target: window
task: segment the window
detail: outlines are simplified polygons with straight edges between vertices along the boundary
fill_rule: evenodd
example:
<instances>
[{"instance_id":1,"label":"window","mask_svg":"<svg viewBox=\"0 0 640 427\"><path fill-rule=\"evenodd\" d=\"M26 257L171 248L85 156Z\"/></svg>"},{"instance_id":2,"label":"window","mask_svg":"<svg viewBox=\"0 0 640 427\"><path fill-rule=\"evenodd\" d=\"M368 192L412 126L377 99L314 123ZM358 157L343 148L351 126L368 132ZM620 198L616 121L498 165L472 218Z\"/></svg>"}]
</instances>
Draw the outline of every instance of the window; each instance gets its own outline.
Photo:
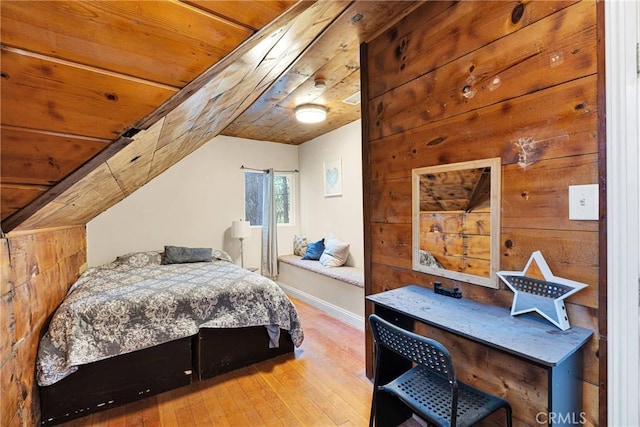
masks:
<instances>
[{"instance_id":1,"label":"window","mask_svg":"<svg viewBox=\"0 0 640 427\"><path fill-rule=\"evenodd\" d=\"M245 218L253 226L262 226L263 191L263 186L264 174L260 172L245 172ZM275 189L275 204L277 224L291 224L293 219L292 216L292 174L276 173L274 185Z\"/></svg>"}]
</instances>

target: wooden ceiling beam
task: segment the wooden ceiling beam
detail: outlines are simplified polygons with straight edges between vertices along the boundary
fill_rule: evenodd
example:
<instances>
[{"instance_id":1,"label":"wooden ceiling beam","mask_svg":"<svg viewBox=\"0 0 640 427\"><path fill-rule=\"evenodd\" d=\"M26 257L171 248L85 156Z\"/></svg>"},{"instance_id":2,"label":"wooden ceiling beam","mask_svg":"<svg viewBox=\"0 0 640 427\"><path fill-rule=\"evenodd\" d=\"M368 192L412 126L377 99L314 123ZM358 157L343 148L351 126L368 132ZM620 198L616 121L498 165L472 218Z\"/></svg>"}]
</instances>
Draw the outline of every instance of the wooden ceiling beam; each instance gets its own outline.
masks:
<instances>
[{"instance_id":1,"label":"wooden ceiling beam","mask_svg":"<svg viewBox=\"0 0 640 427\"><path fill-rule=\"evenodd\" d=\"M2 87L2 124L113 140L130 127L132 115L138 117L143 114L152 112L156 107L178 91L173 88L87 67L2 46L1 52L3 80ZM3 108L9 104L12 108Z\"/></svg>"},{"instance_id":2,"label":"wooden ceiling beam","mask_svg":"<svg viewBox=\"0 0 640 427\"><path fill-rule=\"evenodd\" d=\"M2 202L0 205L0 214L3 217L7 217L16 212L36 198L43 194L48 190L49 186L33 185L27 185L8 183L0 183L0 191L2 194Z\"/></svg>"},{"instance_id":3,"label":"wooden ceiling beam","mask_svg":"<svg viewBox=\"0 0 640 427\"><path fill-rule=\"evenodd\" d=\"M300 144L339 127L359 119L361 115L360 106L344 104L341 101L359 91L359 47L361 43L371 39L391 22L398 21L424 2L376 2L359 0L350 3L350 5L314 43L303 56L254 103L245 110L242 115L222 131L223 135L291 144ZM318 103L327 107L329 111L326 122L310 125L302 125L293 119L294 109L297 105L308 102ZM314 80L317 76L327 80L327 88L322 91L315 90Z\"/></svg>"},{"instance_id":4,"label":"wooden ceiling beam","mask_svg":"<svg viewBox=\"0 0 640 427\"><path fill-rule=\"evenodd\" d=\"M295 4L297 0L289 1L284 1L280 0L270 1L265 0L257 1L241 1L233 0L229 1L215 0L181 0L184 2L195 6L223 19L239 24L255 32L272 21L286 9Z\"/></svg>"},{"instance_id":5,"label":"wooden ceiling beam","mask_svg":"<svg viewBox=\"0 0 640 427\"><path fill-rule=\"evenodd\" d=\"M289 21L294 19L314 4L314 2L305 1L301 1L281 15L274 21L270 23L252 37L241 44L227 56L223 58L193 80L182 89L153 112L136 123L133 127L140 129L146 129L165 116L193 96L216 76L224 71L228 67L264 40L269 37L279 29L287 25Z\"/></svg>"},{"instance_id":6,"label":"wooden ceiling beam","mask_svg":"<svg viewBox=\"0 0 640 427\"><path fill-rule=\"evenodd\" d=\"M95 169L104 163L116 153L129 144L132 140L128 138L119 138L87 162L39 197L32 201L23 208L12 214L1 222L1 228L4 233L11 231L53 201L76 183L87 176Z\"/></svg>"},{"instance_id":7,"label":"wooden ceiling beam","mask_svg":"<svg viewBox=\"0 0 640 427\"><path fill-rule=\"evenodd\" d=\"M46 1L30 2L4 0L0 3L2 19L1 31L3 44L75 62L177 87L183 87L215 62L229 54L239 44L251 37L254 31L184 3L173 1L107 1L89 2L67 1Z\"/></svg>"},{"instance_id":8,"label":"wooden ceiling beam","mask_svg":"<svg viewBox=\"0 0 640 427\"><path fill-rule=\"evenodd\" d=\"M79 169L24 208L5 219L2 223L3 231L28 228L44 228L56 225L69 225L78 221L88 221L175 163L210 139L239 115L241 106L254 101L261 94L260 87L265 89L289 67L318 35L346 6L347 2L320 2L311 4L303 1L295 6L273 23L178 93L154 112L132 127L136 129L147 129L164 118L158 139L151 142L154 147L152 164L147 179L126 176L120 169L130 166L123 160L109 160L132 141L128 138L121 137ZM104 199L88 208L84 204L81 192L100 194L101 185L94 180L107 180L102 187L107 187ZM238 69L237 64L254 64L249 70ZM181 129L177 134L171 126L176 126ZM134 186L125 184L125 179ZM263 46L270 46L265 52ZM237 72L242 73L238 80Z\"/></svg>"},{"instance_id":9,"label":"wooden ceiling beam","mask_svg":"<svg viewBox=\"0 0 640 427\"><path fill-rule=\"evenodd\" d=\"M168 114L161 133L151 172L153 177L163 172L178 159L187 155L218 134L235 119L250 105L278 78L290 67L318 36L347 6L347 2L319 2L285 25L277 27L268 37L264 37L225 69L220 72L186 102L174 109Z\"/></svg>"},{"instance_id":10,"label":"wooden ceiling beam","mask_svg":"<svg viewBox=\"0 0 640 427\"><path fill-rule=\"evenodd\" d=\"M246 137L257 133L261 135L257 139L270 140L268 135L274 124L281 122L288 122L293 115L293 110L296 104L310 102L303 98L320 93L314 86L314 77L324 77L328 84L338 81L346 76L343 72L329 74L328 70L320 71L329 63L339 56L343 61L347 58L355 59L355 66L359 67L357 56L359 43L357 31L343 31L349 27L357 3L351 3L311 44L299 61L295 61L286 71L260 98L246 109L240 117L223 130L223 134L233 136L242 134ZM286 108L284 104L285 100L290 100ZM274 142L287 142L275 138ZM326 105L326 99L319 103Z\"/></svg>"},{"instance_id":11,"label":"wooden ceiling beam","mask_svg":"<svg viewBox=\"0 0 640 427\"><path fill-rule=\"evenodd\" d=\"M14 47L29 51L23 60L33 62L24 67L7 68L3 59L3 98L8 93L9 116L3 115L3 123L18 127L29 126L22 115L30 113L20 106L20 91L5 91L15 78L22 79L21 89L42 95L33 106L41 109L31 119L44 122L39 129L60 134L88 134L115 142L24 208L11 214L2 223L3 228L17 230L86 223L220 133L234 121L246 114L239 122L249 132L262 122L287 127L298 134L284 142L297 144L360 118L360 107L342 104L341 100L358 90L359 78L357 46L391 21L417 6L421 2L299 1L282 13L293 1L279 0L241 4L253 11L239 13L237 2L212 2L196 0L153 2L102 2L87 4L80 2L36 2L39 17L30 22L24 7L18 1L2 1L3 21L3 43L8 40L15 44L3 44L3 55ZM149 40L171 47L181 40L187 45L180 58L184 70L196 71L199 61L190 61L194 52L215 41L219 31L236 27L251 32L251 25L259 26L272 16L256 10L266 7L279 17L221 58L211 56L207 59L214 64L187 83L174 75L171 82L139 72L136 67L151 69L145 62L149 56L164 59L156 44L145 47ZM303 126L292 120L292 110L301 94L318 103L325 95L333 99L328 106L334 114L324 123L313 127ZM148 86L167 91L165 98L152 100L152 108L127 108L128 119L117 125L115 120L124 108L109 109L110 104L136 91L138 103L149 99ZM95 92L80 103L93 109L94 122L82 120L82 109L67 103L71 120L59 113L61 100L78 96L90 87ZM96 40L92 34L77 35L77 28L66 28L48 18L64 15L66 24L78 21L78 27L96 29L105 26L114 39ZM329 85L321 95L314 95L312 88L313 73L324 73ZM208 24L219 23L226 15L232 23L206 29L203 37L192 37ZM283 132L255 132L256 140L267 134L284 140ZM119 81L136 83L131 90L113 89ZM250 107L261 98L260 107L272 110L267 115ZM292 79L292 83L269 89L279 79ZM65 121L79 122L81 130L68 128ZM169 69L157 70L161 74L172 73L172 60L166 60ZM121 51L115 64L111 64L113 49ZM198 26L185 32L178 31L181 25ZM42 34L53 37L52 44L43 43ZM23 40L32 30L38 40ZM61 80L68 93L57 90ZM75 36L79 45L70 45ZM353 61L348 51L354 47ZM185 17L174 22L170 17Z\"/></svg>"},{"instance_id":12,"label":"wooden ceiling beam","mask_svg":"<svg viewBox=\"0 0 640 427\"><path fill-rule=\"evenodd\" d=\"M16 183L42 185L50 186L62 179L83 163L90 159L107 146L112 141L101 139L89 138L46 132L40 132L29 129L6 126L0 126L0 135L2 147L0 154L2 165L0 172L0 182L5 183Z\"/></svg>"}]
</instances>

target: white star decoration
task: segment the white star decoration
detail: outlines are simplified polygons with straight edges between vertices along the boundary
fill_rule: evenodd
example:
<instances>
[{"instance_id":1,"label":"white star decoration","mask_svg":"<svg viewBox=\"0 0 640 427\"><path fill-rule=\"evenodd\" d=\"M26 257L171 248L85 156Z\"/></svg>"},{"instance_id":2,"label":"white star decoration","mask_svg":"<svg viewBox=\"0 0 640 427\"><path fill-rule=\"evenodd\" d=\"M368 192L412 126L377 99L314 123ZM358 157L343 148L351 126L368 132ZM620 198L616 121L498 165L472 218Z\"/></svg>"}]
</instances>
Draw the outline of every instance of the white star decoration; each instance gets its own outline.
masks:
<instances>
[{"instance_id":1,"label":"white star decoration","mask_svg":"<svg viewBox=\"0 0 640 427\"><path fill-rule=\"evenodd\" d=\"M568 330L570 326L563 300L589 285L586 284L554 276L551 271L540 251L535 251L531 256L523 271L501 271L497 273L501 280L514 292L514 296L511 311L511 316L531 312L537 312L556 326L563 330Z\"/></svg>"}]
</instances>

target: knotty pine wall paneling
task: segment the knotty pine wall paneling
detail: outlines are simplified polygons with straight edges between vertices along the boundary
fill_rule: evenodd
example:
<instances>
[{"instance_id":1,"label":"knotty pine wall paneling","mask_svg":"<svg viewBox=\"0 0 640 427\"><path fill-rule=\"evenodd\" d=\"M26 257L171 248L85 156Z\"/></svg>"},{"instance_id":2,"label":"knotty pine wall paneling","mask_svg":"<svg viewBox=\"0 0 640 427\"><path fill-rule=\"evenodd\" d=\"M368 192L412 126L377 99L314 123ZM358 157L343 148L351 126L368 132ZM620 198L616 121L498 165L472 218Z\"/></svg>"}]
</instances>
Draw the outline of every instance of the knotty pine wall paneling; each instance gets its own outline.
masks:
<instances>
[{"instance_id":1,"label":"knotty pine wall paneling","mask_svg":"<svg viewBox=\"0 0 640 427\"><path fill-rule=\"evenodd\" d=\"M61 302L70 286L79 276L86 264L86 233L84 225L31 232L11 233L0 241L0 344L0 383L1 397L0 426L34 426L40 424L40 415L38 389L35 379L35 364L39 340L50 317Z\"/></svg>"},{"instance_id":2,"label":"knotty pine wall paneling","mask_svg":"<svg viewBox=\"0 0 640 427\"><path fill-rule=\"evenodd\" d=\"M594 330L594 336L584 349L583 396L586 425L600 425L599 409L607 400L599 396L599 387L606 372L600 372L599 355L599 302L604 289L600 289L599 221L569 221L568 216L568 186L599 183L599 147L602 91L598 89L599 69L599 32L596 1L500 1L428 2L361 48L363 99L363 172L365 248L365 293L369 295L414 283L431 289L435 280L449 287L460 287L464 297L509 308L514 294L504 285L496 290L411 271L411 172L414 168L496 157L502 158L500 270L522 270L533 251L541 250L555 275L587 283L589 287L566 300L571 324ZM545 394L547 378L504 355L443 334L439 338L454 349L461 378L473 384L492 384L494 391L510 400L515 410L515 425L536 425L536 411L547 408L538 393ZM372 343L367 334L367 373L372 374ZM367 315L373 308L367 304Z\"/></svg>"}]
</instances>

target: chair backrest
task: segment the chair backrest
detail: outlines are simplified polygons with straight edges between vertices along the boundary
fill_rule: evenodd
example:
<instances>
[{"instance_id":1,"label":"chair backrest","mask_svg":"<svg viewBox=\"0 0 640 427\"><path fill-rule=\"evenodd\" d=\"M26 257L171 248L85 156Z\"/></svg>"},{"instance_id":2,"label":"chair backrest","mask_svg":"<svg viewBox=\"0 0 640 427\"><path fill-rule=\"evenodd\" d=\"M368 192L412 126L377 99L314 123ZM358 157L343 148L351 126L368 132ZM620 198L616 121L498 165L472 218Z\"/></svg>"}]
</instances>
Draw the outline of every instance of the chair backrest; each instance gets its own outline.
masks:
<instances>
[{"instance_id":1,"label":"chair backrest","mask_svg":"<svg viewBox=\"0 0 640 427\"><path fill-rule=\"evenodd\" d=\"M371 314L369 319L374 339L375 345L381 345L413 362L421 365L447 378L454 388L457 385L451 356L448 350L439 342L403 329L385 320L374 314Z\"/></svg>"}]
</instances>

